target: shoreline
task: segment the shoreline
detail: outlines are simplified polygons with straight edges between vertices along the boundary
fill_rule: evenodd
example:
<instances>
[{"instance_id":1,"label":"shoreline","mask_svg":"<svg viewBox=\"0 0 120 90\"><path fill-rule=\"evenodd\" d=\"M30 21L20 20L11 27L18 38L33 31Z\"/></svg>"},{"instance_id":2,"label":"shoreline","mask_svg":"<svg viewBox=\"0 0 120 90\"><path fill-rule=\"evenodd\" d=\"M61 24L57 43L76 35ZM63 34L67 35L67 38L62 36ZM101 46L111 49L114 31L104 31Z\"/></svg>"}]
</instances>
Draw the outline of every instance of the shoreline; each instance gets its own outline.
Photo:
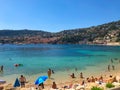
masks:
<instances>
[{"instance_id":1,"label":"shoreline","mask_svg":"<svg viewBox=\"0 0 120 90\"><path fill-rule=\"evenodd\" d=\"M97 45L100 46L98 45L105 46L120 46L120 42L109 42L111 43L101 44L97 44L93 43L93 44L92 43L88 44L90 43L84 44L85 43L81 44L77 43L79 44L70 43L72 44L67 43L69 44L64 43L66 44L59 44L45 43L36 43L38 44L32 43L19 43L21 44L17 43L18 44L14 43L16 44L12 43L8 43L4 44L0 43L0 45L33 45L31 44L35 45L44 44L49 45L47 44L52 45Z\"/></svg>"}]
</instances>

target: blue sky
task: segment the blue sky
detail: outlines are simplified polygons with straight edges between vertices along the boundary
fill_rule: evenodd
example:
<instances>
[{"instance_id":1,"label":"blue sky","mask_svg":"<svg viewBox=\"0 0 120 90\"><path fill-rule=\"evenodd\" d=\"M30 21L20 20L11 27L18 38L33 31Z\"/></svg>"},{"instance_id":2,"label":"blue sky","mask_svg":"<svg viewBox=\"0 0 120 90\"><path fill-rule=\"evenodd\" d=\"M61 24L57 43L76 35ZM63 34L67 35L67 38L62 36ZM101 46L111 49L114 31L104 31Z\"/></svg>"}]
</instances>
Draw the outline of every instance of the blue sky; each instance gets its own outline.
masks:
<instances>
[{"instance_id":1,"label":"blue sky","mask_svg":"<svg viewBox=\"0 0 120 90\"><path fill-rule=\"evenodd\" d=\"M120 20L120 0L0 0L0 29L25 29L38 30L42 30L52 32L57 32L63 30L70 29L87 27L101 24L113 21Z\"/></svg>"}]
</instances>

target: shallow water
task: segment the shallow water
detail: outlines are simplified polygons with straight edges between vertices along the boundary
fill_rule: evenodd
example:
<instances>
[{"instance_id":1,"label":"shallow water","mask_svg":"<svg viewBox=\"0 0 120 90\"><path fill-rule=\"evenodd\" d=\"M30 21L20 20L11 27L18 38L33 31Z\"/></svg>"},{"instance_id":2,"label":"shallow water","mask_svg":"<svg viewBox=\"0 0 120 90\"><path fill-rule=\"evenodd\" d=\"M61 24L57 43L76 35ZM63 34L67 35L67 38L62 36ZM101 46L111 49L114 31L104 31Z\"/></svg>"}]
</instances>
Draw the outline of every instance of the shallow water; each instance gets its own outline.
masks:
<instances>
[{"instance_id":1,"label":"shallow water","mask_svg":"<svg viewBox=\"0 0 120 90\"><path fill-rule=\"evenodd\" d=\"M67 75L71 73L76 71L75 70L76 67L79 72L82 71L82 72L87 71L84 73L89 74L94 71L97 72L98 72L102 71L106 69L108 64L111 64L110 59L112 59L116 58L120 59L120 47L118 46L112 46L94 45L60 45L42 44L38 44L20 45L14 45L6 44L4 45L0 45L0 65L4 65L4 72L2 73L0 73L0 77L5 78L3 77L13 76L13 78L17 77L21 74L23 74L28 77L42 75L46 74L46 73L49 67L55 71L55 73L54 77L59 78L60 74ZM14 64L23 64L23 66L17 67L14 66ZM117 61L116 62L117 64Z\"/></svg>"}]
</instances>

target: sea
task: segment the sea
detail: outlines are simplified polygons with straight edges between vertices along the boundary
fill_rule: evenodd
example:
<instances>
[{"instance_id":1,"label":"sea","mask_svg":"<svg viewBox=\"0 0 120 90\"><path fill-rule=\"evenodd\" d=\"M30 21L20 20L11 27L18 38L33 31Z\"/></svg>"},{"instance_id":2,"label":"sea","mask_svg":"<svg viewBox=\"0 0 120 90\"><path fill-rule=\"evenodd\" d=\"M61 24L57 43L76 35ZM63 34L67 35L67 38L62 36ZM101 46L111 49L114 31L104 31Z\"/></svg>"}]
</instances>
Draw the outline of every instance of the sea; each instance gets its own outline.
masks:
<instances>
[{"instance_id":1,"label":"sea","mask_svg":"<svg viewBox=\"0 0 120 90\"><path fill-rule=\"evenodd\" d=\"M95 45L89 45L69 44L44 44L24 44L19 45L13 44L1 44L0 47L0 66L3 65L4 67L4 71L2 72L0 72L0 79L3 79L9 82L13 81L18 77L20 77L20 75L23 75L27 77L28 81L34 81L38 77L43 75L47 75L47 72L49 68L54 71L54 74L52 76L52 80L56 81L60 81L62 82L66 80L67 82L67 79L71 73L75 73L76 77L79 77L80 72L83 72L83 75L86 76L90 76L94 74L100 74L106 72L107 70L108 65L116 64L114 65L119 66L120 66L119 62L120 58L120 46L115 46ZM16 67L15 64L21 64L21 66ZM114 62L115 63L111 63L111 58Z\"/></svg>"}]
</instances>

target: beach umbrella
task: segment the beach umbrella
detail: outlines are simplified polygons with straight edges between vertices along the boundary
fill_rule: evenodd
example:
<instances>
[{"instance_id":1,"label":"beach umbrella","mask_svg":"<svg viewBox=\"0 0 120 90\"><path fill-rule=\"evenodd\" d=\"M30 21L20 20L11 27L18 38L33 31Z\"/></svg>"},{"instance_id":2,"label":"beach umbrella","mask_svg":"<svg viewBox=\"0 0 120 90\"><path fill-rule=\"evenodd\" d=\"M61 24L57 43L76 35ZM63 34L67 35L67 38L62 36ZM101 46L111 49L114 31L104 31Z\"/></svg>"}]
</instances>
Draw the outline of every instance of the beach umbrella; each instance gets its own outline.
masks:
<instances>
[{"instance_id":1,"label":"beach umbrella","mask_svg":"<svg viewBox=\"0 0 120 90\"><path fill-rule=\"evenodd\" d=\"M14 87L19 87L20 85L20 83L17 77L14 84Z\"/></svg>"},{"instance_id":2,"label":"beach umbrella","mask_svg":"<svg viewBox=\"0 0 120 90\"><path fill-rule=\"evenodd\" d=\"M48 76L41 76L37 78L35 82L35 85L38 85L42 83L47 79L48 79Z\"/></svg>"}]
</instances>

